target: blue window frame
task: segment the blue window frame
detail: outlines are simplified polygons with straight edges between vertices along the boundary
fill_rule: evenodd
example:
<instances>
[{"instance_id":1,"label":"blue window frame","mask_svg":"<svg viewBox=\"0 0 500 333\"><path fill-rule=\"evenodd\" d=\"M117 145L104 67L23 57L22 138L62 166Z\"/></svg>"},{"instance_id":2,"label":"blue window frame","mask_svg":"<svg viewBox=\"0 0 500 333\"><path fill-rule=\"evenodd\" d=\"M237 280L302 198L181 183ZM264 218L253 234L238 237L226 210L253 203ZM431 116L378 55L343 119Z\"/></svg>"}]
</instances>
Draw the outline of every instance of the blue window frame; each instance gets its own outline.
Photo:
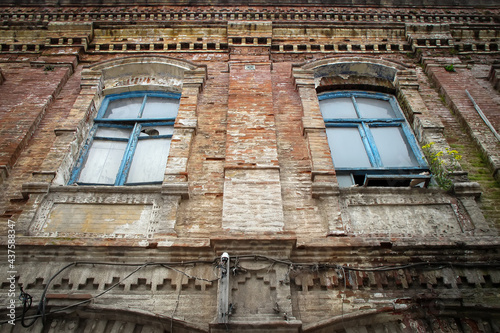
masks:
<instances>
[{"instance_id":1,"label":"blue window frame","mask_svg":"<svg viewBox=\"0 0 500 333\"><path fill-rule=\"evenodd\" d=\"M132 92L110 95L105 98L96 117L88 138L70 178L69 184L96 185L135 185L161 183L166 165L173 131L173 127L178 110L180 94L146 91L148 92Z\"/></svg>"},{"instance_id":2,"label":"blue window frame","mask_svg":"<svg viewBox=\"0 0 500 333\"><path fill-rule=\"evenodd\" d=\"M428 174L428 167L421 151L404 117L394 96L380 93L374 93L351 91L325 93L319 96L320 107L325 123L328 140L340 187L346 187L356 185L405 186L417 183L427 184L430 178Z\"/></svg>"}]
</instances>

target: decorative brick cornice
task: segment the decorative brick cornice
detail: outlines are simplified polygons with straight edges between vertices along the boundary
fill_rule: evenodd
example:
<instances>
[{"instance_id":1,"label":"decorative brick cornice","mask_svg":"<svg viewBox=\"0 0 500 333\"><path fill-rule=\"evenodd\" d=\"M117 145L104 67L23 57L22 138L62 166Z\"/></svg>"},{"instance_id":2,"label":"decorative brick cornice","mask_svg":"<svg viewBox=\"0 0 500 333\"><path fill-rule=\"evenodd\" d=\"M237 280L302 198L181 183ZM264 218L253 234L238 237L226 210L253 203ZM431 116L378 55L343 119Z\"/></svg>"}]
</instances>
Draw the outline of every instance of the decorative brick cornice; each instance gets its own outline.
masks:
<instances>
[{"instance_id":1,"label":"decorative brick cornice","mask_svg":"<svg viewBox=\"0 0 500 333\"><path fill-rule=\"evenodd\" d=\"M42 24L53 21L83 21L101 23L126 22L191 21L209 21L213 22L228 21L246 21L250 20L261 21L267 20L278 21L329 21L362 22L376 21L385 22L411 22L434 23L448 22L453 23L469 22L476 23L492 23L499 10L495 7L486 9L452 7L444 9L426 6L425 10L397 6L392 7L388 6L383 7L371 6L358 7L337 5L305 6L239 6L226 4L222 6L200 6L194 7L169 5L155 6L115 6L111 7L93 6L40 7L32 6L0 7L0 17L4 20L20 23L29 21L38 24Z\"/></svg>"}]
</instances>

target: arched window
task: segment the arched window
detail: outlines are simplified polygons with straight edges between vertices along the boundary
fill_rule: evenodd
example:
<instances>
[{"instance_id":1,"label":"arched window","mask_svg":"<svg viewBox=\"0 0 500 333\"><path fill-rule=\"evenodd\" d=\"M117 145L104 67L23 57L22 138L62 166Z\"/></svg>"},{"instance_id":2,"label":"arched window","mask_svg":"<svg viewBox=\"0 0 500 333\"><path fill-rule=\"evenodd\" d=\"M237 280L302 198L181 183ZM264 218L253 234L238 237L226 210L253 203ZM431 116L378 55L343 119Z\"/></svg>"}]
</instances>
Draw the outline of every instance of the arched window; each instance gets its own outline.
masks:
<instances>
[{"instance_id":1,"label":"arched window","mask_svg":"<svg viewBox=\"0 0 500 333\"><path fill-rule=\"evenodd\" d=\"M180 94L161 92L132 92L110 95L105 98L95 120L87 141L81 153L69 183L73 183L89 185L135 185L161 183L163 179L176 117L179 105Z\"/></svg>"},{"instance_id":2,"label":"arched window","mask_svg":"<svg viewBox=\"0 0 500 333\"><path fill-rule=\"evenodd\" d=\"M320 109L325 122L328 141L340 187L346 187L355 185L402 186L415 185L419 183L426 184L429 178L427 174L428 168L417 143L394 97L386 94L352 91L322 93L319 98Z\"/></svg>"}]
</instances>

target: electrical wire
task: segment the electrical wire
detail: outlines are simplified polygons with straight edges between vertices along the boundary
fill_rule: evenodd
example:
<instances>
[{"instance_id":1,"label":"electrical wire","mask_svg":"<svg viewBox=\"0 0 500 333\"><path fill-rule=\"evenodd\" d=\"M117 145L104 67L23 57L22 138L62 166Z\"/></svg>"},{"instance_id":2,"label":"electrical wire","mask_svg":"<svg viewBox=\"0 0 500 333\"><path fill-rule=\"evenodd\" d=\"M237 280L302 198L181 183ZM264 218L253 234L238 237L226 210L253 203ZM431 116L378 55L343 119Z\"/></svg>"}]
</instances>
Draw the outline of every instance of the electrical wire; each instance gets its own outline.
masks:
<instances>
[{"instance_id":1,"label":"electrical wire","mask_svg":"<svg viewBox=\"0 0 500 333\"><path fill-rule=\"evenodd\" d=\"M211 283L219 280L219 278L216 278L211 280L194 276L188 274L182 271L167 265L162 264L158 264L161 266L165 268L170 269L184 275L185 276L191 279L193 279L207 282Z\"/></svg>"},{"instance_id":2,"label":"electrical wire","mask_svg":"<svg viewBox=\"0 0 500 333\"><path fill-rule=\"evenodd\" d=\"M500 262L481 262L463 263L465 262L454 263L449 261L445 262L421 262L402 265L381 266L371 267L354 267L350 266L326 263L322 264L314 263L297 263L287 260L273 258L261 255L245 255L245 256L234 257L238 259L247 259L252 258L256 261L263 260L267 260L286 265L292 265L297 268L306 267L313 271L329 269L340 269L342 268L346 270L371 272L382 271L388 271L426 266L432 269L448 267L500 267Z\"/></svg>"},{"instance_id":3,"label":"electrical wire","mask_svg":"<svg viewBox=\"0 0 500 333\"><path fill-rule=\"evenodd\" d=\"M36 314L31 316L26 317L25 315L31 306L31 296L23 298L23 312L21 317L15 318L15 321L22 320L23 326L27 328L33 325L40 316L44 325L45 325L45 321L46 315L64 311L92 301L108 292L120 284L138 271L148 266L159 266L170 269L189 277L190 278L211 282L217 281L219 279L210 280L193 276L172 267L169 265L190 265L198 263L207 263L214 264L217 260L207 261L196 260L196 261L183 262L155 263L136 264L132 263L117 263L95 262L74 262L67 265L62 268L50 278L45 287L40 300ZM53 310L48 313L46 311L46 304L47 302L46 295L52 281L65 270L70 267L77 265L93 265L128 266L139 266L125 277L97 295L89 299L72 304L65 307ZM25 324L24 322L25 319L32 319L31 323ZM0 325L8 323L10 321L2 321ZM21 288L21 296L26 293ZM29 306L27 304L29 298Z\"/></svg>"},{"instance_id":4,"label":"electrical wire","mask_svg":"<svg viewBox=\"0 0 500 333\"><path fill-rule=\"evenodd\" d=\"M25 316L32 304L32 297L21 289L21 293L20 298L23 303L23 312L21 316L15 319L15 321L21 320L24 327L31 327L40 316L44 324L47 315L63 311L88 303L105 294L120 284L125 280L143 268L151 266L158 266L175 271L189 278L204 281L210 283L216 282L220 278L212 279L212 280L191 275L172 266L183 266L201 264L207 264L214 265L215 268L219 267L219 257L213 260L196 260L184 262L173 262L127 263L97 262L77 262L69 263L54 274L48 281L41 296L37 311L35 315ZM101 265L112 266L121 266L138 267L122 279L105 290L89 299L69 305L65 307L46 312L46 294L52 282L57 276L70 267L80 265L88 265L97 266ZM482 267L500 267L500 262L474 262L468 263L460 262L456 263L450 262L422 262L399 265L368 267L357 267L327 263L295 263L287 259L277 259L262 255L244 255L230 258L235 264L232 272L236 275L241 260L268 261L272 263L268 269L269 269L275 264L279 264L288 266L287 276L293 270L302 270L306 269L312 272L334 269L341 271L344 278L344 290L346 287L346 280L347 276L346 271L370 272L392 271L404 269L415 268L434 270L439 270L449 267L477 268ZM31 323L25 323L25 319L32 319ZM8 323L10 321L2 321L0 325Z\"/></svg>"},{"instance_id":5,"label":"electrical wire","mask_svg":"<svg viewBox=\"0 0 500 333\"><path fill-rule=\"evenodd\" d=\"M27 328L31 326L31 322L30 324L26 324L24 318L25 320L25 314L30 310L32 303L32 296L25 292L24 291L22 287L20 287L21 292L19 298L20 301L23 302L23 310L21 318L21 323L23 327Z\"/></svg>"}]
</instances>

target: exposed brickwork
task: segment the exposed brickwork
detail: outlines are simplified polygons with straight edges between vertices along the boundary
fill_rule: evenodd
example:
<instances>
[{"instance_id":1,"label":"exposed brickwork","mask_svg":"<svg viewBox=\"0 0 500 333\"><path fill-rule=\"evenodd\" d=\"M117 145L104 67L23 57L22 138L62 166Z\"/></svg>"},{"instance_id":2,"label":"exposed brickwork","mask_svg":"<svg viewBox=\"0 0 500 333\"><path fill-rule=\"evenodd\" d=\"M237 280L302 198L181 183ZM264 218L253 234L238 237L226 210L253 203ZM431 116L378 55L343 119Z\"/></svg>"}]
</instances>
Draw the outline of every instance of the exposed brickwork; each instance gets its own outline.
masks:
<instances>
[{"instance_id":1,"label":"exposed brickwork","mask_svg":"<svg viewBox=\"0 0 500 333\"><path fill-rule=\"evenodd\" d=\"M492 124L498 128L498 113L499 107L497 94L492 89L479 82L473 76L475 72L464 68L457 69L457 72L448 72L442 67L431 67L433 73L439 73L434 76L441 88L437 91L422 87L427 91L424 96L428 96L428 103L432 103L434 110L439 116L444 125L445 134L452 147L463 153L462 165L469 173L471 179L480 183L482 187L483 194L479 202L489 220L498 225L500 216L497 206L500 190L498 183L492 176L491 159L495 159L495 148L488 153L478 149L481 139L487 147L498 146L491 132L486 126L475 110L472 103L463 90L468 89L471 95L483 96L476 101ZM476 119L468 122L465 126L466 119ZM464 82L469 83L464 86ZM484 139L485 135L489 139Z\"/></svg>"},{"instance_id":2,"label":"exposed brickwork","mask_svg":"<svg viewBox=\"0 0 500 333\"><path fill-rule=\"evenodd\" d=\"M310 197L311 179L311 165L307 143L303 135L302 117L303 113L300 98L296 91L291 71L291 63L284 62L273 65L273 94L277 127L279 161L280 165L280 174L282 187L283 207L286 222L285 229L295 232L299 231L304 227L310 229L313 233L317 232L321 235L324 231L322 219L315 213L316 209L314 200Z\"/></svg>"},{"instance_id":3,"label":"exposed brickwork","mask_svg":"<svg viewBox=\"0 0 500 333\"><path fill-rule=\"evenodd\" d=\"M11 168L19 156L20 153L31 137L33 132L38 128L40 120L43 118L46 111L65 83L69 74L68 69L62 68L51 68L50 70L45 68L31 68L29 65L23 64L11 66L4 66L3 72L7 78L5 84L1 85L2 103L0 111L2 115L2 130L1 134L4 139L0 148L2 150L0 164ZM40 82L48 82L42 86ZM23 115L22 119L19 115Z\"/></svg>"},{"instance_id":4,"label":"exposed brickwork","mask_svg":"<svg viewBox=\"0 0 500 333\"><path fill-rule=\"evenodd\" d=\"M188 167L190 186L191 199L182 205L177 228L179 234L184 235L186 231L192 234L206 234L219 229L221 225L222 209L222 201L224 178L224 167L226 143L226 122L228 103L229 74L227 70L227 65L223 60L218 63L208 64L208 81L200 98L198 110L198 127L191 151L192 155Z\"/></svg>"},{"instance_id":5,"label":"exposed brickwork","mask_svg":"<svg viewBox=\"0 0 500 333\"><path fill-rule=\"evenodd\" d=\"M260 64L230 63L230 77L227 126L226 168L272 168L278 166L278 161L276 147L275 121L273 112L272 83L270 69L270 64Z\"/></svg>"},{"instance_id":6,"label":"exposed brickwork","mask_svg":"<svg viewBox=\"0 0 500 333\"><path fill-rule=\"evenodd\" d=\"M78 94L80 81L79 75L75 74L68 80L71 72L66 68L56 68L45 72L44 67L34 68L23 66L9 70L8 80L2 87L2 107L3 111L2 124L2 153L4 164L10 169L13 162L17 162L18 168L14 169L9 177L12 181L2 184L2 194L0 206L7 217L19 212L18 207L15 200L21 199L21 185L30 179L32 172L43 171L40 167L47 155L55 152L50 148L55 139L54 130L65 117ZM61 148L64 155L67 151L67 146ZM29 144L28 149L22 149ZM9 200L15 201L9 205ZM36 138L30 141L33 135ZM20 123L20 118L25 120Z\"/></svg>"},{"instance_id":7,"label":"exposed brickwork","mask_svg":"<svg viewBox=\"0 0 500 333\"><path fill-rule=\"evenodd\" d=\"M50 329L71 332L89 331L172 332L359 332L494 331L498 323L500 188L493 174L500 163L500 147L463 90L467 89L497 130L500 125L496 64L499 47L498 6L429 7L376 5L366 0L363 6L299 4L191 4L183 3L141 6L140 1L134 7L119 3L77 7L64 0L57 6L0 6L0 18L4 24L0 34L0 244L8 245L10 227L15 221L16 243L16 289L21 285L38 303L48 285L47 325L37 320L32 332ZM429 188L387 186L339 186L317 97L321 92L355 90L394 94L420 146L435 140L435 150L456 149L465 156L452 175L453 187L447 192L432 182ZM102 186L66 185L106 94L141 90L177 92L182 95L162 184L134 186ZM11 287L7 270L0 271L0 289L6 293ZM221 309L222 287L226 287L231 309ZM58 313L51 311L79 300L92 300ZM227 251L230 271L223 272L220 256ZM1 315L6 314L9 299L3 298ZM227 326L214 318L229 316ZM18 315L23 306L16 298ZM2 325L0 331L10 331L10 326Z\"/></svg>"}]
</instances>

